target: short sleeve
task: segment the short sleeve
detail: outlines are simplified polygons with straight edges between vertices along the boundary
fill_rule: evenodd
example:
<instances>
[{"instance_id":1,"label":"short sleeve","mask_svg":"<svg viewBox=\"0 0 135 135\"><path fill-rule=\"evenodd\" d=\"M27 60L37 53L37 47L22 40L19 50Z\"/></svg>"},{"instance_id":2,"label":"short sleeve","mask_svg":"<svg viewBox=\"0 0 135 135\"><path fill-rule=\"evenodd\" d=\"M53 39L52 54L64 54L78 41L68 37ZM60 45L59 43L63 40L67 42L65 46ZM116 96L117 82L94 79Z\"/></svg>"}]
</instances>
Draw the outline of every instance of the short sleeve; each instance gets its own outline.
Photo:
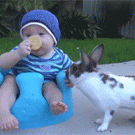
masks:
<instances>
[{"instance_id":1,"label":"short sleeve","mask_svg":"<svg viewBox=\"0 0 135 135\"><path fill-rule=\"evenodd\" d=\"M55 49L56 50L58 55L61 57L62 63L62 70L66 70L72 65L73 61L70 59L68 55L63 52L64 51L58 48L56 46Z\"/></svg>"},{"instance_id":2,"label":"short sleeve","mask_svg":"<svg viewBox=\"0 0 135 135\"><path fill-rule=\"evenodd\" d=\"M71 66L73 62L66 53L65 55L64 53L63 58L63 68L64 70L67 69Z\"/></svg>"},{"instance_id":3,"label":"short sleeve","mask_svg":"<svg viewBox=\"0 0 135 135\"><path fill-rule=\"evenodd\" d=\"M15 47L9 51L14 51L14 50L18 49L18 46Z\"/></svg>"}]
</instances>

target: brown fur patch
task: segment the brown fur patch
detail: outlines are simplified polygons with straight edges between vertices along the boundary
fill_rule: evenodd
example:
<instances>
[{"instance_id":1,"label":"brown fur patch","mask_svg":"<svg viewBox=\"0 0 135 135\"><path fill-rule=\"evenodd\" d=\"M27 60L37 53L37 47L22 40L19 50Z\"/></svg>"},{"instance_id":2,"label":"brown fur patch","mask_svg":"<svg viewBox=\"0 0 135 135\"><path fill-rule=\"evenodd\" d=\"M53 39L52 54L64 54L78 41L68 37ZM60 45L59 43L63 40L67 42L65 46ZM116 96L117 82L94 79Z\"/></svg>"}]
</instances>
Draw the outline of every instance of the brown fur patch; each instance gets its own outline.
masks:
<instances>
[{"instance_id":1,"label":"brown fur patch","mask_svg":"<svg viewBox=\"0 0 135 135\"><path fill-rule=\"evenodd\" d=\"M70 74L74 75L76 78L80 76L82 73L86 71L86 66L84 66L84 65L80 63L81 64L76 64L74 62L70 68Z\"/></svg>"},{"instance_id":2,"label":"brown fur patch","mask_svg":"<svg viewBox=\"0 0 135 135\"><path fill-rule=\"evenodd\" d=\"M103 73L104 74L100 74L101 78L103 76L102 80L104 84L105 84L109 77L109 75L107 75Z\"/></svg>"},{"instance_id":3,"label":"brown fur patch","mask_svg":"<svg viewBox=\"0 0 135 135\"><path fill-rule=\"evenodd\" d=\"M111 86L113 89L116 85L117 87L117 82L114 78L110 78L110 81L114 81L114 84L111 84Z\"/></svg>"},{"instance_id":4,"label":"brown fur patch","mask_svg":"<svg viewBox=\"0 0 135 135\"><path fill-rule=\"evenodd\" d=\"M119 86L120 88L124 88L124 84L120 83Z\"/></svg>"},{"instance_id":5,"label":"brown fur patch","mask_svg":"<svg viewBox=\"0 0 135 135\"><path fill-rule=\"evenodd\" d=\"M135 96L131 96L130 98L131 100L135 100Z\"/></svg>"},{"instance_id":6,"label":"brown fur patch","mask_svg":"<svg viewBox=\"0 0 135 135\"><path fill-rule=\"evenodd\" d=\"M111 84L110 87L113 88L118 85L117 84L118 82L113 78L109 77L109 75L107 75L103 73L104 74L99 74L100 77L102 77L102 80L105 85L107 81L115 82L113 83L115 84Z\"/></svg>"}]
</instances>

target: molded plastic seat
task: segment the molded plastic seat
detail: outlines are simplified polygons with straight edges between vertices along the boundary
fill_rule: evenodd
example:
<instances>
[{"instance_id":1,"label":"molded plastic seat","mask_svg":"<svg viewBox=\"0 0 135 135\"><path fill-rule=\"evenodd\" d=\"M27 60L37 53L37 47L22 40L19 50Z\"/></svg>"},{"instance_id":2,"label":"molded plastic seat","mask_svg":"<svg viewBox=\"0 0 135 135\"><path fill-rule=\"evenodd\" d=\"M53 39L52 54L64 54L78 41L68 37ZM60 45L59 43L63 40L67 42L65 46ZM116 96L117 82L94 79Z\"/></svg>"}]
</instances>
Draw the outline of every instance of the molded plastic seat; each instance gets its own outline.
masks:
<instances>
[{"instance_id":1,"label":"molded plastic seat","mask_svg":"<svg viewBox=\"0 0 135 135\"><path fill-rule=\"evenodd\" d=\"M22 129L31 128L42 127L60 123L65 121L69 119L73 114L74 110L73 108L72 89L67 87L66 86L64 82L65 77L65 73L64 71L60 71L57 76L56 79L59 88L62 92L63 96L63 101L68 107L68 111L59 115L55 116L51 114L50 108L46 100L42 95L42 90L43 78L42 74L34 72L23 73L19 74L16 78L16 81L19 87L20 91L20 95L13 106L11 110L11 112L19 121L19 128ZM0 72L0 83L2 83L3 77L3 76Z\"/></svg>"}]
</instances>

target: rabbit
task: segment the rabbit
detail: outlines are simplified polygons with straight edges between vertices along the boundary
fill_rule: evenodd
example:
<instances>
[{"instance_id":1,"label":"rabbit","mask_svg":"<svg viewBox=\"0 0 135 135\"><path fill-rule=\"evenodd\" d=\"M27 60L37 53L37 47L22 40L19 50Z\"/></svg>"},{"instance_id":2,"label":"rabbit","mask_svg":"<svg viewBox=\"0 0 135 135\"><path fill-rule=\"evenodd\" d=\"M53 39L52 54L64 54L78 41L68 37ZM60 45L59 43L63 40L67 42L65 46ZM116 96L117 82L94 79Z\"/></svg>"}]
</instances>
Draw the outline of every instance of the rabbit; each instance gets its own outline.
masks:
<instances>
[{"instance_id":1,"label":"rabbit","mask_svg":"<svg viewBox=\"0 0 135 135\"><path fill-rule=\"evenodd\" d=\"M122 76L115 75L111 73L100 72L100 69L97 69L97 64L101 59L103 56L104 48L104 44L101 44L96 46L90 56L89 58L84 52L80 50L81 58L81 60L73 63L66 72L66 76L69 80L69 81L75 85L75 87L82 91L86 96L87 97L104 112L104 116L103 119L98 119L94 122L101 124L97 129L97 131L102 132L107 130L112 117L116 111L120 108L124 108L135 109L135 82L134 78Z\"/></svg>"}]
</instances>

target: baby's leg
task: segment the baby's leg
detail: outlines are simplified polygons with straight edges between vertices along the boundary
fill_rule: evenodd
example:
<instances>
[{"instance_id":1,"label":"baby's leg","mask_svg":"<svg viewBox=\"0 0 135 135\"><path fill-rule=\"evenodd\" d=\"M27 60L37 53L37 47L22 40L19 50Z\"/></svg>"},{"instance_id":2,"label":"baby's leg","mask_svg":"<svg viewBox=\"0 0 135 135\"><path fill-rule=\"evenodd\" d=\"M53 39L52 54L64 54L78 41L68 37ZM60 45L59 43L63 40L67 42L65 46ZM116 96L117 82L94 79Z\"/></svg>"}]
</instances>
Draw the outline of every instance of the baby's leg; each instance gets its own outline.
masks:
<instances>
[{"instance_id":1,"label":"baby's leg","mask_svg":"<svg viewBox=\"0 0 135 135\"><path fill-rule=\"evenodd\" d=\"M8 75L6 76L4 81L0 87L0 128L2 131L6 131L14 129L17 129L19 125L19 123L17 119L10 113L10 109L11 109L16 99L16 97L18 93L18 88L16 84L15 77L11 75Z\"/></svg>"},{"instance_id":2,"label":"baby's leg","mask_svg":"<svg viewBox=\"0 0 135 135\"><path fill-rule=\"evenodd\" d=\"M49 82L43 85L43 94L46 99L48 102L48 103L50 106L52 114L57 115L59 114L67 111L67 107L62 101L63 99L61 91L60 91L55 83L51 81L52 82Z\"/></svg>"}]
</instances>

